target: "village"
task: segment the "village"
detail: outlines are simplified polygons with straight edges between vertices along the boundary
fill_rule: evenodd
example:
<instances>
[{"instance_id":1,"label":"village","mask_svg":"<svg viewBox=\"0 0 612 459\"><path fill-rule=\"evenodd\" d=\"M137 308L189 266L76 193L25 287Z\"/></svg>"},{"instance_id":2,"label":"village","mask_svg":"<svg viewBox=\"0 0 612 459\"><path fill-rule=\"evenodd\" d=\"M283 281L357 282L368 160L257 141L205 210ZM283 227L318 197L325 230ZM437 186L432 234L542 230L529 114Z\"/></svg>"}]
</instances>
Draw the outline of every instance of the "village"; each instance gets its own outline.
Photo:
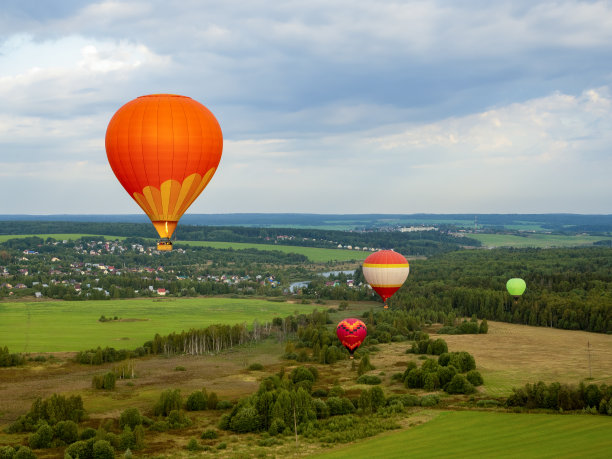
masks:
<instances>
[{"instance_id":1,"label":"village","mask_svg":"<svg viewBox=\"0 0 612 459\"><path fill-rule=\"evenodd\" d=\"M300 283L300 289L292 288L293 284L268 268L259 272L253 269L246 270L234 265L236 272L221 267L224 261L199 260L199 264L188 269L184 267L177 268L173 265L163 267L154 244L126 241L88 240L84 238L76 242L48 240L12 253L12 262L0 266L0 297L23 297L73 299L100 299L163 296L169 295L190 296L215 293L270 294L302 293L303 289L308 283ZM324 282L326 288L345 286L352 289L355 285L353 279L331 279ZM175 248L173 257L189 258L194 249Z\"/></svg>"}]
</instances>

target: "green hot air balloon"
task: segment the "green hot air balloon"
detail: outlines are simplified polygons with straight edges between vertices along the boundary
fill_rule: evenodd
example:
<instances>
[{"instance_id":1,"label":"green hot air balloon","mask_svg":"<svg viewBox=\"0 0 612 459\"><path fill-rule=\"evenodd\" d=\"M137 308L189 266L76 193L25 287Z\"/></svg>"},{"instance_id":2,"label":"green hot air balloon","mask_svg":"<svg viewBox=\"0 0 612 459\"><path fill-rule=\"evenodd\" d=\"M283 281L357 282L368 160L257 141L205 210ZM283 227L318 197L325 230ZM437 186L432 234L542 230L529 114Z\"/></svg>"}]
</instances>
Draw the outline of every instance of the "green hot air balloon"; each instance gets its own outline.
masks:
<instances>
[{"instance_id":1,"label":"green hot air balloon","mask_svg":"<svg viewBox=\"0 0 612 459\"><path fill-rule=\"evenodd\" d=\"M520 278L512 278L507 281L506 287L510 295L514 297L515 302L517 301L526 289L526 284L524 280Z\"/></svg>"}]
</instances>

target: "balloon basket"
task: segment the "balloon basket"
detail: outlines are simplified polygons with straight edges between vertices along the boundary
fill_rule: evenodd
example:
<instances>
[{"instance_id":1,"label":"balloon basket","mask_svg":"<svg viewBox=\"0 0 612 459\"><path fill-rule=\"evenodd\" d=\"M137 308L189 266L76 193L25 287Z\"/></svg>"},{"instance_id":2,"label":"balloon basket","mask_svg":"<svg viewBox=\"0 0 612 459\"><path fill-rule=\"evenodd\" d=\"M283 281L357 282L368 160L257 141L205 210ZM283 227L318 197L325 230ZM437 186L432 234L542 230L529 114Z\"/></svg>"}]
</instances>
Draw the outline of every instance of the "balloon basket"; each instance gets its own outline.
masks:
<instances>
[{"instance_id":1,"label":"balloon basket","mask_svg":"<svg viewBox=\"0 0 612 459\"><path fill-rule=\"evenodd\" d=\"M385 302L384 307L384 309L388 309L389 308L387 304Z\"/></svg>"},{"instance_id":2,"label":"balloon basket","mask_svg":"<svg viewBox=\"0 0 612 459\"><path fill-rule=\"evenodd\" d=\"M160 251L171 251L173 245L171 241L167 240L159 240L157 244L157 250Z\"/></svg>"}]
</instances>

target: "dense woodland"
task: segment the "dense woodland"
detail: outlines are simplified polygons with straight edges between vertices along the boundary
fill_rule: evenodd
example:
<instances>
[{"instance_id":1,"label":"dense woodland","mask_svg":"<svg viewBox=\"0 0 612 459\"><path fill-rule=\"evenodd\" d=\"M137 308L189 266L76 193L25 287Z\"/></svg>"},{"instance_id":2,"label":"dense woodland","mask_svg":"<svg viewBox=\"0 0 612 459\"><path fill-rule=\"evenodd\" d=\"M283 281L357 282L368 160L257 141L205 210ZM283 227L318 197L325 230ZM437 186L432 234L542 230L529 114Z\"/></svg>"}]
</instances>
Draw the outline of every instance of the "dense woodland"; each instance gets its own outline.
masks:
<instances>
[{"instance_id":1,"label":"dense woodland","mask_svg":"<svg viewBox=\"0 0 612 459\"><path fill-rule=\"evenodd\" d=\"M467 238L460 238L450 235L443 231L431 231L411 233L384 230L358 231L342 231L315 229L242 227L232 226L199 226L181 225L175 234L178 240L190 241L199 240L207 241L240 242L267 244L274 243L311 247L336 248L338 244L381 249L394 249L405 254L430 256L436 253L457 250L461 245L480 246L478 241ZM7 221L0 222L1 234L56 234L60 233L87 234L100 234L112 236L141 237L156 239L158 237L152 225L148 224L120 223L54 222L38 222Z\"/></svg>"},{"instance_id":2,"label":"dense woodland","mask_svg":"<svg viewBox=\"0 0 612 459\"><path fill-rule=\"evenodd\" d=\"M461 251L434 257L424 261L417 260L412 263L409 279L390 301L393 306L416 312L435 311L464 316L470 316L523 324L600 332L612 332L612 252L610 248L592 247L588 248L556 249L501 249L482 251ZM505 290L505 284L509 277L521 277L527 282L527 291L515 303Z\"/></svg>"}]
</instances>

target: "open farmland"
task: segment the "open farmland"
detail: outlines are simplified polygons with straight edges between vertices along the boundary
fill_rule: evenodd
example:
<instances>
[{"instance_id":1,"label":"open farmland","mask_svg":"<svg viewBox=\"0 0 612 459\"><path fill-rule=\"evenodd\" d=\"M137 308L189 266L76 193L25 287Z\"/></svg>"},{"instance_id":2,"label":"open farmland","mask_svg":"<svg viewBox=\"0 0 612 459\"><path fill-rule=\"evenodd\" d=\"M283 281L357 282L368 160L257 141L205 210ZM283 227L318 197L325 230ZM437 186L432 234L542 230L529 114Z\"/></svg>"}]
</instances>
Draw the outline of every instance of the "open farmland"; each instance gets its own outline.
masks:
<instances>
[{"instance_id":1,"label":"open farmland","mask_svg":"<svg viewBox=\"0 0 612 459\"><path fill-rule=\"evenodd\" d=\"M249 325L256 319L261 322L280 316L284 317L296 311L310 312L315 305L300 305L253 299L207 298L165 299L140 299L74 302L63 301L19 302L0 302L0 334L3 346L7 346L13 352L45 352L76 351L103 346L133 349L152 339L156 333L163 334L204 327L215 323L232 324L245 322ZM119 321L101 322L97 320L103 315L108 318L119 317Z\"/></svg>"},{"instance_id":2,"label":"open farmland","mask_svg":"<svg viewBox=\"0 0 612 459\"><path fill-rule=\"evenodd\" d=\"M70 233L68 234L36 234L14 235L0 235L0 243L12 239L20 238L37 237L44 239L51 238L59 241L66 240L75 240L84 237L93 239L103 237L106 239L115 240L115 239L122 240L126 237L118 236L108 236L100 235L84 234Z\"/></svg>"},{"instance_id":3,"label":"open farmland","mask_svg":"<svg viewBox=\"0 0 612 459\"><path fill-rule=\"evenodd\" d=\"M322 263L334 261L341 261L363 260L372 252L342 249L333 249L269 244L240 243L236 242L200 241L178 241L174 244L181 245L187 245L201 247L210 247L220 249L232 249L236 250L249 249L280 251L286 253L296 253L306 256L311 262L318 263Z\"/></svg>"},{"instance_id":4,"label":"open farmland","mask_svg":"<svg viewBox=\"0 0 612 459\"><path fill-rule=\"evenodd\" d=\"M469 237L480 241L486 247L506 247L525 248L530 247L541 248L564 247L588 246L598 241L605 240L612 241L612 237L606 236L578 235L569 236L563 235L538 233L534 233L522 236L506 234L470 234Z\"/></svg>"},{"instance_id":5,"label":"open farmland","mask_svg":"<svg viewBox=\"0 0 612 459\"><path fill-rule=\"evenodd\" d=\"M492 397L505 397L511 394L513 387L520 387L527 383L544 382L559 382L575 385L589 377L587 342L590 344L592 380L588 382L612 384L612 335L528 326L489 321L488 334L440 335L429 332L432 339L442 338L447 342L449 351L466 351L474 356L478 371L483 375L484 385L479 389L482 395ZM405 355L406 343L392 343L380 346L382 351L372 356L372 362L377 368L389 375L398 370L397 361L419 360L415 354Z\"/></svg>"},{"instance_id":6,"label":"open farmland","mask_svg":"<svg viewBox=\"0 0 612 459\"><path fill-rule=\"evenodd\" d=\"M287 372L301 363L281 359L285 344L271 339L254 345L242 346L215 355L193 356L151 356L132 360L136 370L136 379L117 382L117 389L108 392L91 389L91 377L111 370L117 363L94 366L76 364L65 353L43 363L29 362L24 366L0 369L0 425L8 423L27 410L36 396L47 397L54 393L81 395L89 418L83 425L97 428L129 407L136 407L149 416L153 406L164 389L180 389L184 397L203 387L216 392L221 399L235 401L254 393L262 379L285 368ZM448 412L449 408L466 409L461 397L443 395L443 410L412 407L397 421L401 429L333 450L320 457L405 457L408 450L413 457L436 457L454 455L458 457L572 457L588 451L590 457L606 457L610 446L609 431L612 426L612 418L605 416L538 414L513 414L502 411L470 411ZM576 384L584 379L586 370L582 344L587 339L591 344L594 382L612 383L612 336L600 334L541 328L489 321L489 335L438 335L448 342L450 351L467 350L475 356L477 368L484 375L485 383L475 395L478 399L508 394L509 387L539 380L550 381L558 380ZM227 451L212 453L218 457L254 457L255 453L272 457L299 457L322 453L330 448L315 440L301 437L296 449L293 435L280 436L273 447L261 447L259 434L242 434L220 430L216 443L227 443ZM188 457L185 447L190 438L198 438L203 430L216 427L223 412L211 410L188 414L194 423L191 427L162 433L147 430L144 449L138 454ZM392 381L391 376L404 368L409 360L419 360L417 355L405 353L409 342L378 344L370 359L376 368L371 374L384 376L382 386L387 396L407 391L402 385ZM369 387L355 383L356 372L351 370L351 362L347 358L330 365L306 363L319 369L318 387L329 388L337 382L352 396ZM213 322L239 320L241 302L276 309L288 314L297 309L307 311L311 306L243 299L221 311L214 307L207 308ZM169 321L177 321L178 311L196 307L201 300L182 299L173 301L153 301L140 307L147 313L158 308L166 312ZM373 303L351 303L347 311L333 313L334 324L339 315L361 316ZM127 307L129 303L140 304L139 300L101 301L95 304ZM57 457L64 453L62 447L46 450L40 457ZM0 442L15 443L20 437L0 432ZM80 304L63 302L40 302L50 308L56 303L68 307ZM248 371L249 365L256 362L265 366L259 371ZM66 315L71 318L75 312L68 309ZM48 338L50 342L59 339L56 335ZM412 391L420 396L424 391ZM111 326L123 323L104 323Z\"/></svg>"},{"instance_id":7,"label":"open farmland","mask_svg":"<svg viewBox=\"0 0 612 459\"><path fill-rule=\"evenodd\" d=\"M536 414L520 414L493 412L456 411L454 412L442 412L426 423L398 432L388 434L314 457L324 459L355 457L382 458L386 459L397 458L481 457L514 458L574 457L609 458L612 445L612 417L595 416Z\"/></svg>"},{"instance_id":8,"label":"open farmland","mask_svg":"<svg viewBox=\"0 0 612 459\"><path fill-rule=\"evenodd\" d=\"M589 377L589 354L587 348L587 342L590 346L591 370L594 384L612 383L612 335L538 327L524 326L498 322L489 322L489 332L485 335L438 335L448 343L449 349L469 351L476 358L477 366L485 381L485 392L491 396L508 396L511 392L511 388L521 386L528 382L544 381L548 383L556 381L571 384L576 384Z\"/></svg>"}]
</instances>

